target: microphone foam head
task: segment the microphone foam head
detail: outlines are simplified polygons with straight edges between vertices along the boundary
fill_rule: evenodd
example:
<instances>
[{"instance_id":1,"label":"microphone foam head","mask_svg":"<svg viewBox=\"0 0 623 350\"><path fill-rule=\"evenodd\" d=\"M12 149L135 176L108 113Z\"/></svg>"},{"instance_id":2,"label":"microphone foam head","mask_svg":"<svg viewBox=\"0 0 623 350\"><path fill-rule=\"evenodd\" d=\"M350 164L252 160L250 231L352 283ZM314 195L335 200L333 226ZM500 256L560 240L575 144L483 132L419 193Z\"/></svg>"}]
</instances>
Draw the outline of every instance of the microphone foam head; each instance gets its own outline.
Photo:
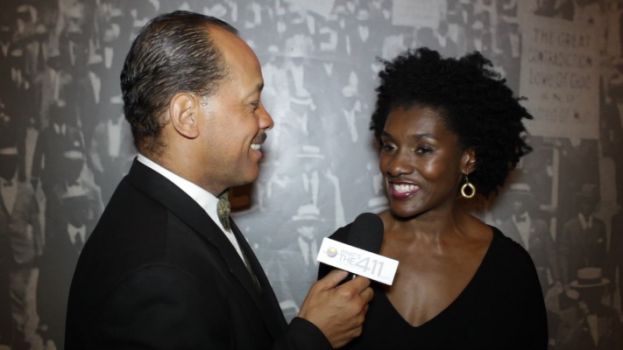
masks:
<instances>
[{"instance_id":1,"label":"microphone foam head","mask_svg":"<svg viewBox=\"0 0 623 350\"><path fill-rule=\"evenodd\" d=\"M347 243L358 248L366 250L371 252L378 253L382 244L384 228L382 220L378 215L370 213L362 213L356 218L351 227L348 235L348 239Z\"/></svg>"}]
</instances>

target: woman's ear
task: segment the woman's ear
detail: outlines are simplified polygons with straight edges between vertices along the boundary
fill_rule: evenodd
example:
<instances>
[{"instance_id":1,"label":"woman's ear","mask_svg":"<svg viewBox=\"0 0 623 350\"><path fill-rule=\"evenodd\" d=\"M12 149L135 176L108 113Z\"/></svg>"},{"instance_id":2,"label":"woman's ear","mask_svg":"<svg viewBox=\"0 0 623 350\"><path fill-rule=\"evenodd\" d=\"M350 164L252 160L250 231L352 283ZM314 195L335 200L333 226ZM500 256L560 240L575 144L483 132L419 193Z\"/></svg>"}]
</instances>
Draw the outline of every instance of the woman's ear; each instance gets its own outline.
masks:
<instances>
[{"instance_id":1,"label":"woman's ear","mask_svg":"<svg viewBox=\"0 0 623 350\"><path fill-rule=\"evenodd\" d=\"M467 148L469 149L464 150L462 155L461 158L461 172L464 174L468 175L473 172L476 168L476 154L474 149L472 148Z\"/></svg>"},{"instance_id":2,"label":"woman's ear","mask_svg":"<svg viewBox=\"0 0 623 350\"><path fill-rule=\"evenodd\" d=\"M193 139L199 136L198 115L200 111L200 107L198 98L194 94L186 92L181 92L174 95L169 104L168 112L170 121L177 133L189 139Z\"/></svg>"}]
</instances>

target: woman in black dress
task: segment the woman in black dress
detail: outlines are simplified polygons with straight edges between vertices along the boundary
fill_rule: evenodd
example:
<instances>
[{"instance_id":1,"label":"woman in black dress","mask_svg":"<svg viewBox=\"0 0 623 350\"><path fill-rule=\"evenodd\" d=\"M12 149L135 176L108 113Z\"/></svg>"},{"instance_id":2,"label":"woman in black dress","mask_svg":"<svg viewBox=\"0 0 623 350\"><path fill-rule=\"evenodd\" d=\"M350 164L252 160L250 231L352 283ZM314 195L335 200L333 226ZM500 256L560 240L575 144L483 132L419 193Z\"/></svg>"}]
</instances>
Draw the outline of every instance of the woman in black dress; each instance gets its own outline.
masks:
<instances>
[{"instance_id":1,"label":"woman in black dress","mask_svg":"<svg viewBox=\"0 0 623 350\"><path fill-rule=\"evenodd\" d=\"M384 224L384 236L380 254L398 260L400 264L392 286L375 284L375 296L369 307L362 335L348 345L348 349L547 349L546 313L538 279L532 260L524 249L499 231L471 215L465 204L476 195L488 197L498 190L521 157L531 150L525 141L525 129L521 119L532 117L482 55L474 52L459 59L443 58L436 52L423 48L407 52L387 63L380 74L376 108L370 125L379 143L379 161L389 206L387 210L379 214ZM332 238L345 241L350 225L337 231ZM329 268L322 266L321 274Z\"/></svg>"}]
</instances>

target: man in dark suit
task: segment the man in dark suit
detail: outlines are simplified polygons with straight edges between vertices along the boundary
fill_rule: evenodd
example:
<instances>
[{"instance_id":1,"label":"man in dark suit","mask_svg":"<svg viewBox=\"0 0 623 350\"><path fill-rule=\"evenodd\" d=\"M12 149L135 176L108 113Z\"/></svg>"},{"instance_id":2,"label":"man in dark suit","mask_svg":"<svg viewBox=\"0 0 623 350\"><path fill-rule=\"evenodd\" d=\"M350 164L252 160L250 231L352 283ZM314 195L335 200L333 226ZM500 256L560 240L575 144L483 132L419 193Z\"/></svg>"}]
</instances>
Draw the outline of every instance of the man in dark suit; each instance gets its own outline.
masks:
<instances>
[{"instance_id":1,"label":"man in dark suit","mask_svg":"<svg viewBox=\"0 0 623 350\"><path fill-rule=\"evenodd\" d=\"M590 350L623 349L623 328L617 312L614 308L602 302L606 287L611 282L603 277L601 268L593 267L584 267L577 270L577 279L571 282L570 286L579 299L577 304L563 311L563 320L560 326L560 343L557 349L568 350Z\"/></svg>"},{"instance_id":2,"label":"man in dark suit","mask_svg":"<svg viewBox=\"0 0 623 350\"><path fill-rule=\"evenodd\" d=\"M558 264L556 257L555 243L550 235L547 223L535 213L538 209L538 204L535 200L532 190L528 184L519 182L511 185L508 191L503 194L503 201L511 208L511 214L507 216L502 222L500 227L506 235L518 243L527 250L533 259L542 288L546 292L553 283L560 282Z\"/></svg>"},{"instance_id":3,"label":"man in dark suit","mask_svg":"<svg viewBox=\"0 0 623 350\"><path fill-rule=\"evenodd\" d=\"M30 348L29 341L32 336L32 326L36 321L35 305L33 301L35 296L36 274L35 263L41 252L41 232L38 219L39 207L33 188L28 181L20 181L19 176L19 149L17 145L10 147L0 147L0 242L5 245L8 238L10 250L8 256L3 256L0 260L5 265L1 268L8 268L9 280L10 303L8 309L4 303L5 291L0 289L0 314L0 320L5 329L2 333L6 333L6 313L11 316L12 324L10 328L13 334L9 337L4 335L1 343L11 342L11 349L17 350ZM5 289L6 276L0 276L0 288ZM0 254L6 254L5 247L0 247Z\"/></svg>"},{"instance_id":4,"label":"man in dark suit","mask_svg":"<svg viewBox=\"0 0 623 350\"><path fill-rule=\"evenodd\" d=\"M602 271L606 271L607 261L607 235L605 223L594 215L599 201L598 187L594 184L587 184L582 185L575 197L575 203L577 206L577 214L563 225L561 233L557 240L561 271L561 276L564 282L565 287L568 288L570 282L574 276L575 272L584 267L597 267L602 269Z\"/></svg>"},{"instance_id":5,"label":"man in dark suit","mask_svg":"<svg viewBox=\"0 0 623 350\"><path fill-rule=\"evenodd\" d=\"M360 334L367 303L373 295L367 279L359 278L337 285L347 274L342 271L335 271L312 286L297 317L287 326L266 275L242 234L228 217L220 221L218 198L232 187L252 182L257 178L266 132L274 123L260 101L263 79L257 57L232 26L215 18L186 12L174 12L153 19L136 38L126 59L121 76L125 115L130 124L139 154L128 174L121 182L81 253L71 286L68 305L65 349L328 349L341 346Z\"/></svg>"},{"instance_id":6,"label":"man in dark suit","mask_svg":"<svg viewBox=\"0 0 623 350\"><path fill-rule=\"evenodd\" d=\"M612 280L611 290L613 301L616 297L616 287L615 282L618 278L618 294L620 302L623 304L623 207L620 207L618 211L611 219L611 229L610 248L608 254L608 277ZM621 310L623 313L623 306L621 306Z\"/></svg>"},{"instance_id":7,"label":"man in dark suit","mask_svg":"<svg viewBox=\"0 0 623 350\"><path fill-rule=\"evenodd\" d=\"M47 228L53 232L47 236L45 249L39 261L39 276L37 286L37 304L40 328L42 337L47 341L53 341L58 349L63 343L68 292L74 270L87 235L93 227L97 205L87 189L81 184L68 186L61 198L61 209L55 223Z\"/></svg>"},{"instance_id":8,"label":"man in dark suit","mask_svg":"<svg viewBox=\"0 0 623 350\"><path fill-rule=\"evenodd\" d=\"M15 151L6 151L11 149L4 148L0 144L0 311L0 344L5 345L11 345L15 330L15 326L13 322L11 296L11 273L15 268L16 263L13 254L11 243L10 226L10 222L6 207L4 196L4 188L8 186L8 182L14 180L17 169L17 147L11 148ZM0 126L3 126L1 119ZM0 131L0 135L4 133Z\"/></svg>"}]
</instances>

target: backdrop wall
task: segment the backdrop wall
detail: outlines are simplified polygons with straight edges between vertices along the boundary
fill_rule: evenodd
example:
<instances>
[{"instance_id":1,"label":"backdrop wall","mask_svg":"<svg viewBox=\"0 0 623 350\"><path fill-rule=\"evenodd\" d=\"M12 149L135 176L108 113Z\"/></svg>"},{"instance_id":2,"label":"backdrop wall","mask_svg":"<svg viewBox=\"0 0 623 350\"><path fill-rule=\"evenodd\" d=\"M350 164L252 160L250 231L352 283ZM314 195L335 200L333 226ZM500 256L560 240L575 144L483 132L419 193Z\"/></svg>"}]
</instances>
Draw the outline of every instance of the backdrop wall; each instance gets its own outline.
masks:
<instances>
[{"instance_id":1,"label":"backdrop wall","mask_svg":"<svg viewBox=\"0 0 623 350\"><path fill-rule=\"evenodd\" d=\"M0 348L27 349L61 349L67 291L82 242L88 237L110 195L135 155L127 123L123 119L118 75L130 43L142 25L157 14L182 8L220 17L236 26L260 57L266 84L264 102L276 122L265 148L269 151L256 184L235 191L236 221L254 247L271 280L288 318L294 316L318 269L314 257L321 239L365 211L380 212L386 206L372 136L368 128L381 59L390 59L406 49L427 46L454 57L477 49L490 58L536 117L528 126L534 151L524 159L498 199L479 203L475 213L517 240L530 252L538 269L549 314L551 349L621 348L621 274L623 270L623 113L623 22L623 1L557 0L445 0L265 0L175 1L153 0L3 0L0 11ZM590 288L581 284L577 277L594 278ZM598 314L601 322L589 322L591 314Z\"/></svg>"}]
</instances>

